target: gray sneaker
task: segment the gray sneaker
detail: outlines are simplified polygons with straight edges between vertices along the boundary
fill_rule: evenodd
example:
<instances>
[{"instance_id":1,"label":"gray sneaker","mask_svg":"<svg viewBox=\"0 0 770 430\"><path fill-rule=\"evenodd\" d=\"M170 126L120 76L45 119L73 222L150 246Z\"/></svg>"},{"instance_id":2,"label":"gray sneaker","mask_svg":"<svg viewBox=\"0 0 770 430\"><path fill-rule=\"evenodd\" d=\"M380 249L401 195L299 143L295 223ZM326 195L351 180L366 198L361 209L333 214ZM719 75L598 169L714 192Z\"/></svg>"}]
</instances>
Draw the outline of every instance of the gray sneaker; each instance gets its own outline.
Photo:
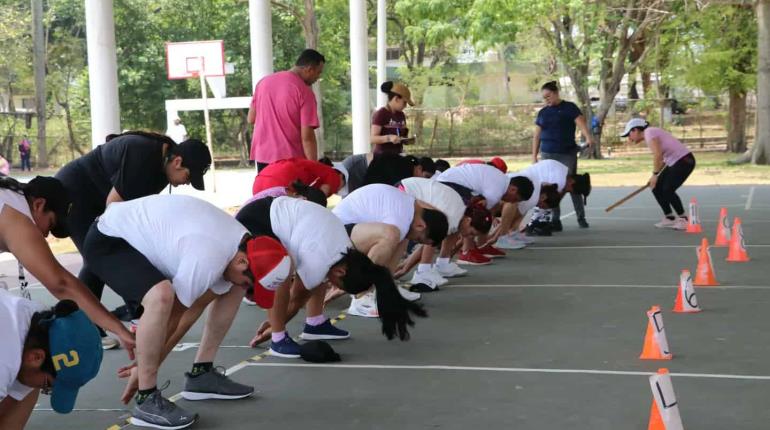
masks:
<instances>
[{"instance_id":1,"label":"gray sneaker","mask_svg":"<svg viewBox=\"0 0 770 430\"><path fill-rule=\"evenodd\" d=\"M198 415L187 411L162 396L161 391L158 390L148 396L143 403L135 406L130 419L130 423L136 426L170 430L182 429L190 426L196 422Z\"/></svg>"},{"instance_id":2,"label":"gray sneaker","mask_svg":"<svg viewBox=\"0 0 770 430\"><path fill-rule=\"evenodd\" d=\"M186 377L184 390L181 394L184 399L193 401L211 399L230 400L241 399L252 395L254 391L253 387L237 383L233 381L224 374L224 369L220 368L212 368L209 372L193 377L189 373L185 373Z\"/></svg>"}]
</instances>

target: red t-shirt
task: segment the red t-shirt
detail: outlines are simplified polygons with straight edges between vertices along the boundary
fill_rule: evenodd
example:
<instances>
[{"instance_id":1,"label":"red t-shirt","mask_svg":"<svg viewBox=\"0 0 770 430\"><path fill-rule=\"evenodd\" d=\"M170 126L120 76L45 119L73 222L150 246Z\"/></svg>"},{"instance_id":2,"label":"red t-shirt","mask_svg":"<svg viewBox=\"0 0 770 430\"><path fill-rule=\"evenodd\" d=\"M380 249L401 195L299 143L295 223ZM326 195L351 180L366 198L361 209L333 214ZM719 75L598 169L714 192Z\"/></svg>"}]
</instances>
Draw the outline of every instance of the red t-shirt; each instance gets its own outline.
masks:
<instances>
[{"instance_id":1,"label":"red t-shirt","mask_svg":"<svg viewBox=\"0 0 770 430\"><path fill-rule=\"evenodd\" d=\"M408 136L409 129L406 126L406 115L402 112L393 112L384 107L376 111L373 116L371 124L381 126L380 136L389 135L396 135L403 138ZM384 143L386 144L376 144L373 152L375 155L386 154L400 154L403 150L403 144Z\"/></svg>"},{"instance_id":2,"label":"red t-shirt","mask_svg":"<svg viewBox=\"0 0 770 430\"><path fill-rule=\"evenodd\" d=\"M337 192L341 185L341 181L339 173L331 167L320 162L305 159L293 158L289 158L270 164L258 173L254 181L252 191L254 194L273 187L287 187L297 179L306 185L311 185L319 190L322 185L329 185L332 194Z\"/></svg>"}]
</instances>

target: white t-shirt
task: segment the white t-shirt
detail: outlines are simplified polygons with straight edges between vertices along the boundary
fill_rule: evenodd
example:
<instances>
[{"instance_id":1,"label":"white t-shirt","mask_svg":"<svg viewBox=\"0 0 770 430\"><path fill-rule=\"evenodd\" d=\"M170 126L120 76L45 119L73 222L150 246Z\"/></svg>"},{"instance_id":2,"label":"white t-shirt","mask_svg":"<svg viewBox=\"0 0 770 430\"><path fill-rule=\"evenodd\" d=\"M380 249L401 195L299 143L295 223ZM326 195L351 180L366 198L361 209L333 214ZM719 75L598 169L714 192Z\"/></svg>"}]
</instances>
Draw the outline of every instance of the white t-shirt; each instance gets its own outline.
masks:
<instances>
[{"instance_id":1,"label":"white t-shirt","mask_svg":"<svg viewBox=\"0 0 770 430\"><path fill-rule=\"evenodd\" d=\"M529 200L519 203L518 207L521 214L524 214L536 206L540 197L541 186L547 184L556 184L559 192L563 191L566 185L566 180L568 173L568 167L565 165L555 160L542 160L533 164L518 172L507 173L507 175L512 178L516 176L523 176L528 178L532 181L534 188L532 195Z\"/></svg>"},{"instance_id":2,"label":"white t-shirt","mask_svg":"<svg viewBox=\"0 0 770 430\"><path fill-rule=\"evenodd\" d=\"M181 143L186 139L187 133L186 127L181 123L177 125L173 124L171 125L166 132L167 137L168 136L177 143Z\"/></svg>"},{"instance_id":3,"label":"white t-shirt","mask_svg":"<svg viewBox=\"0 0 770 430\"><path fill-rule=\"evenodd\" d=\"M7 205L28 217L34 223L28 203L25 197L20 193L7 189L0 189L0 212ZM7 252L8 250L2 242L0 242L0 252Z\"/></svg>"},{"instance_id":4,"label":"white t-shirt","mask_svg":"<svg viewBox=\"0 0 770 430\"><path fill-rule=\"evenodd\" d=\"M404 191L418 200L423 201L435 207L447 216L449 227L449 234L456 232L464 215L466 207L461 197L454 189L435 180L418 177L410 177L401 181Z\"/></svg>"},{"instance_id":5,"label":"white t-shirt","mask_svg":"<svg viewBox=\"0 0 770 430\"><path fill-rule=\"evenodd\" d=\"M208 202L191 196L163 194L144 197L125 202L111 203L98 222L98 229L107 236L122 238L147 258L150 263L171 280L175 292L179 300L184 306L189 307L209 289L219 295L228 292L232 285L222 277L227 267L234 257L243 238L248 232L245 227L231 216Z\"/></svg>"},{"instance_id":6,"label":"white t-shirt","mask_svg":"<svg viewBox=\"0 0 770 430\"><path fill-rule=\"evenodd\" d=\"M507 176L495 167L484 164L465 164L453 167L440 174L437 180L441 182L451 182L465 187L471 190L474 194L483 196L486 201L486 206L489 210L499 203L509 186L510 180Z\"/></svg>"},{"instance_id":7,"label":"white t-shirt","mask_svg":"<svg viewBox=\"0 0 770 430\"><path fill-rule=\"evenodd\" d=\"M0 395L1 402L7 395L18 401L23 400L33 389L20 383L17 378L22 362L23 347L28 333L31 320L34 313L43 310L42 306L36 303L14 295L0 288L0 338Z\"/></svg>"},{"instance_id":8,"label":"white t-shirt","mask_svg":"<svg viewBox=\"0 0 770 430\"><path fill-rule=\"evenodd\" d=\"M270 219L272 230L293 259L295 263L296 270L306 289L312 290L324 281L330 268L342 258L344 253L353 246L341 221L329 210L315 203L300 199L283 196L274 199L270 207Z\"/></svg>"},{"instance_id":9,"label":"white t-shirt","mask_svg":"<svg viewBox=\"0 0 770 430\"><path fill-rule=\"evenodd\" d=\"M400 241L407 236L414 218L415 206L416 199L410 195L399 190L395 187L383 184L371 184L359 188L351 193L334 208L333 213L341 220L343 225L363 223L382 223L396 226L400 232Z\"/></svg>"}]
</instances>

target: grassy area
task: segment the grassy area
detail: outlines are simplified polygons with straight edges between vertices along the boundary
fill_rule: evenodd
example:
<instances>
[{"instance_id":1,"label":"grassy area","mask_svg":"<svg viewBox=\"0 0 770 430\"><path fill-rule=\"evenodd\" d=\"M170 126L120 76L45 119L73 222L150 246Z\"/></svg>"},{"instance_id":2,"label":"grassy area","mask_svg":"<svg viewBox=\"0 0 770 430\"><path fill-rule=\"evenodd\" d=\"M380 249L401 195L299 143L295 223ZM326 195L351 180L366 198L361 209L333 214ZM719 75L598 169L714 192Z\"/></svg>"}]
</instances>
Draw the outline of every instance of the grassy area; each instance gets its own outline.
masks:
<instances>
[{"instance_id":1,"label":"grassy area","mask_svg":"<svg viewBox=\"0 0 770 430\"><path fill-rule=\"evenodd\" d=\"M735 154L717 152L695 153L696 161L696 169L688 180L686 185L720 185L743 184L770 184L770 166L760 166L748 164L734 165L728 163L736 158ZM638 186L644 184L648 180L652 170L652 159L650 154L612 157L600 160L578 160L579 170L591 172L593 186ZM531 163L531 156L519 156L517 157L506 157L510 170L514 171L527 166Z\"/></svg>"}]
</instances>

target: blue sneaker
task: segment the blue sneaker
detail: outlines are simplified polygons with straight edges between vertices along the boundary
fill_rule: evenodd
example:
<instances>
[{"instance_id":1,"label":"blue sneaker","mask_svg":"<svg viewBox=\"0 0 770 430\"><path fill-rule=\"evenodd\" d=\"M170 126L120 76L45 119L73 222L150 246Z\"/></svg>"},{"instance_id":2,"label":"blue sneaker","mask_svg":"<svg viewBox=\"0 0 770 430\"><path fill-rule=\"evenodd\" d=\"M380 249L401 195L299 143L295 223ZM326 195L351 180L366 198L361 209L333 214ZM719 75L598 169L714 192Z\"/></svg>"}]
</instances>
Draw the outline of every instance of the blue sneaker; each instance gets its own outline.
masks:
<instances>
[{"instance_id":1,"label":"blue sneaker","mask_svg":"<svg viewBox=\"0 0 770 430\"><path fill-rule=\"evenodd\" d=\"M269 349L270 355L286 358L300 358L300 347L287 333L285 337L281 341L277 342L271 342L270 351Z\"/></svg>"},{"instance_id":2,"label":"blue sneaker","mask_svg":"<svg viewBox=\"0 0 770 430\"><path fill-rule=\"evenodd\" d=\"M317 326L313 326L306 323L304 327L303 333L300 334L300 338L304 340L325 340L346 339L350 337L349 332L338 328L333 325L328 318L325 322Z\"/></svg>"}]
</instances>

